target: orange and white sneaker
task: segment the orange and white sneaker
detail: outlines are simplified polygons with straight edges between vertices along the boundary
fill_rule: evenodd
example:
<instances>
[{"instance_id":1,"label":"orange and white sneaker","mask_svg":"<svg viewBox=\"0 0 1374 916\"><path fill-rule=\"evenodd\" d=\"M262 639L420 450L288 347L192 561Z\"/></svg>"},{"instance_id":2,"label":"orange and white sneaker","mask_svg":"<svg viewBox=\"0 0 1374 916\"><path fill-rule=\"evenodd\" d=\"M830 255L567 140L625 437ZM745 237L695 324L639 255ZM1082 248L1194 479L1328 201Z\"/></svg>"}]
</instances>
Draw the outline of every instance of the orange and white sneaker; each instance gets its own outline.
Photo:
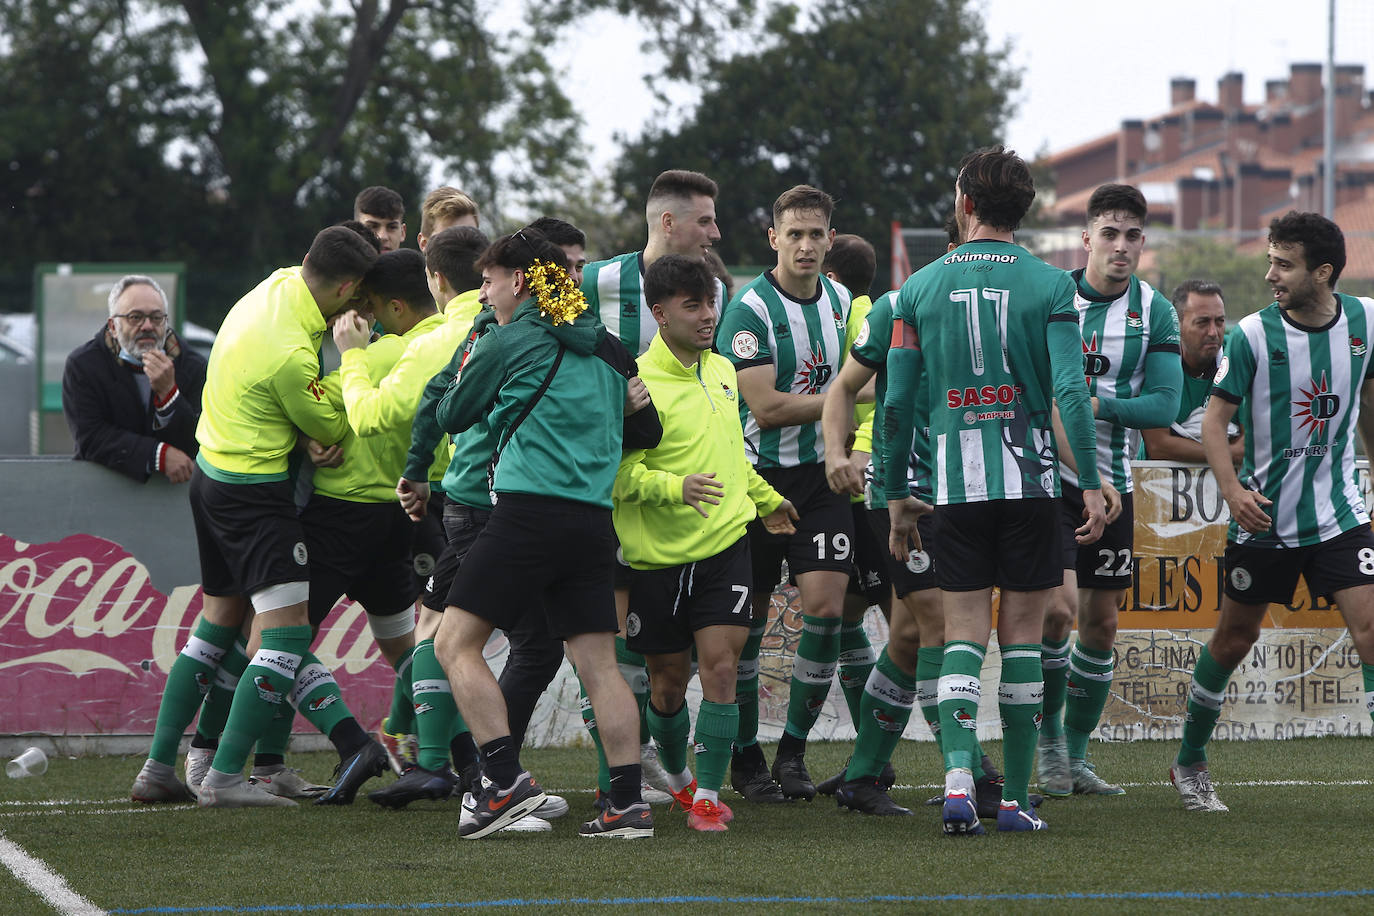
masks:
<instances>
[{"instance_id":1,"label":"orange and white sneaker","mask_svg":"<svg viewBox=\"0 0 1374 916\"><path fill-rule=\"evenodd\" d=\"M703 832L722 832L728 830L727 824L732 818L727 808L711 801L703 799L694 803L687 814L687 823L690 829Z\"/></svg>"}]
</instances>

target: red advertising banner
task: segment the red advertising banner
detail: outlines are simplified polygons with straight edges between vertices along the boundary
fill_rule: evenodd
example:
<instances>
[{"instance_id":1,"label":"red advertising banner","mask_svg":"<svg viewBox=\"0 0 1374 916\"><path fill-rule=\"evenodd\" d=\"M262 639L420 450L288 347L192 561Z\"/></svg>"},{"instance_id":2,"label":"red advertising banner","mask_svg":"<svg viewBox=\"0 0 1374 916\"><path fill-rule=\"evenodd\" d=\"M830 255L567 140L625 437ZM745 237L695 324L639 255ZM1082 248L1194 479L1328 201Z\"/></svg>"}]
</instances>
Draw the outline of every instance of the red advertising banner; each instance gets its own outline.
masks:
<instances>
[{"instance_id":1,"label":"red advertising banner","mask_svg":"<svg viewBox=\"0 0 1374 916\"><path fill-rule=\"evenodd\" d=\"M154 588L143 564L115 542L78 533L53 543L30 545L0 534L0 692L8 699L0 718L0 734L40 733L57 735L152 734L167 673L201 610L200 586L178 586L166 595ZM361 608L345 600L335 610L314 649L321 661L333 670L353 713L367 727L380 718L389 707L393 672L377 651Z\"/></svg>"}]
</instances>

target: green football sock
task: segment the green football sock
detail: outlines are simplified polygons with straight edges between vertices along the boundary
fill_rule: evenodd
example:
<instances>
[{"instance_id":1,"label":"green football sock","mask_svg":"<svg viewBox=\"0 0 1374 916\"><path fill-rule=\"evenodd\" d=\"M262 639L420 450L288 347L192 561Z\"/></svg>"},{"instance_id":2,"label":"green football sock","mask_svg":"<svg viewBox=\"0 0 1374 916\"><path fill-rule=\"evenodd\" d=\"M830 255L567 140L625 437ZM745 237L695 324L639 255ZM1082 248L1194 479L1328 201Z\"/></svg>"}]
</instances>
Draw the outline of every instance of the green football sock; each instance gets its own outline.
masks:
<instances>
[{"instance_id":1,"label":"green football sock","mask_svg":"<svg viewBox=\"0 0 1374 916\"><path fill-rule=\"evenodd\" d=\"M287 750L296 712L295 703L278 710L254 747L255 757L284 757ZM261 763L262 759L254 762Z\"/></svg>"},{"instance_id":2,"label":"green football sock","mask_svg":"<svg viewBox=\"0 0 1374 916\"><path fill-rule=\"evenodd\" d=\"M247 639L241 632L235 639L215 674L212 685L203 702L197 724L196 739L200 746L215 746L227 720L237 685L249 661L247 654Z\"/></svg>"},{"instance_id":3,"label":"green football sock","mask_svg":"<svg viewBox=\"0 0 1374 916\"><path fill-rule=\"evenodd\" d=\"M343 699L338 685L331 671L311 652L307 651L303 656L289 698L291 705L323 735L329 736L338 723L353 716Z\"/></svg>"},{"instance_id":4,"label":"green football sock","mask_svg":"<svg viewBox=\"0 0 1374 916\"><path fill-rule=\"evenodd\" d=\"M805 742L823 706L836 670L839 648L840 619L803 615L803 627L793 664L785 734Z\"/></svg>"},{"instance_id":5,"label":"green football sock","mask_svg":"<svg viewBox=\"0 0 1374 916\"><path fill-rule=\"evenodd\" d=\"M646 744L650 739L650 734L646 719L646 708L650 697L649 682L646 662L643 655L630 651L624 638L616 636L615 647L617 666L635 698L638 710L640 729L640 745Z\"/></svg>"},{"instance_id":6,"label":"green football sock","mask_svg":"<svg viewBox=\"0 0 1374 916\"><path fill-rule=\"evenodd\" d=\"M1110 649L1103 651L1087 647L1079 639L1070 653L1069 672L1064 717L1064 730L1069 758L1081 760L1086 758L1087 744L1092 731L1097 727L1109 696L1113 673L1113 654Z\"/></svg>"},{"instance_id":7,"label":"green football sock","mask_svg":"<svg viewBox=\"0 0 1374 916\"><path fill-rule=\"evenodd\" d=\"M916 674L915 674L917 697L916 702L920 706L924 719L934 738L935 747L942 760L938 689L939 677L943 663L944 649L940 647L923 647L918 649Z\"/></svg>"},{"instance_id":8,"label":"green football sock","mask_svg":"<svg viewBox=\"0 0 1374 916\"><path fill-rule=\"evenodd\" d=\"M238 628L218 625L201 618L169 671L161 700L149 757L158 763L175 766L180 741L209 691L216 672L238 632Z\"/></svg>"},{"instance_id":9,"label":"green football sock","mask_svg":"<svg viewBox=\"0 0 1374 916\"><path fill-rule=\"evenodd\" d=\"M311 628L305 625L269 628L262 631L261 647L241 677L235 693L234 701L211 768L222 774L234 774L242 771L250 749L266 729L290 693L302 656L308 651L312 635Z\"/></svg>"},{"instance_id":10,"label":"green football sock","mask_svg":"<svg viewBox=\"0 0 1374 916\"><path fill-rule=\"evenodd\" d=\"M1180 765L1191 766L1207 762L1206 746L1219 719L1227 685L1234 669L1225 669L1214 660L1205 645L1195 666L1189 690L1182 740L1177 760ZM1368 666L1365 666L1365 684L1370 685Z\"/></svg>"},{"instance_id":11,"label":"green football sock","mask_svg":"<svg viewBox=\"0 0 1374 916\"><path fill-rule=\"evenodd\" d=\"M1044 697L1041 732L1048 737L1057 737L1063 734L1064 710L1068 678L1070 641L1067 635L1061 643L1043 642L1041 646L1044 687Z\"/></svg>"},{"instance_id":12,"label":"green football sock","mask_svg":"<svg viewBox=\"0 0 1374 916\"><path fill-rule=\"evenodd\" d=\"M448 679L434 652L433 638L418 642L410 658L414 718L418 747L417 765L433 772L442 769L449 760L451 739L454 732L457 710Z\"/></svg>"},{"instance_id":13,"label":"green football sock","mask_svg":"<svg viewBox=\"0 0 1374 916\"><path fill-rule=\"evenodd\" d=\"M946 771L957 768L972 771L979 762L979 753L976 733L981 691L981 671L986 648L975 643L963 641L946 642L938 690L941 727L941 741Z\"/></svg>"},{"instance_id":14,"label":"green football sock","mask_svg":"<svg viewBox=\"0 0 1374 916\"><path fill-rule=\"evenodd\" d=\"M841 625L838 660L840 685L850 713L851 720L857 732L867 683L875 664L875 654L861 619L857 621L844 621Z\"/></svg>"},{"instance_id":15,"label":"green football sock","mask_svg":"<svg viewBox=\"0 0 1374 916\"><path fill-rule=\"evenodd\" d=\"M591 702L579 677L579 694L582 717L586 728L596 749L598 762L597 781L598 789L604 794L610 794L610 771Z\"/></svg>"},{"instance_id":16,"label":"green football sock","mask_svg":"<svg viewBox=\"0 0 1374 916\"><path fill-rule=\"evenodd\" d=\"M647 707L647 720L650 733L658 747L660 761L666 773L673 775L681 774L687 767L687 739L691 729L690 718L685 701L674 714L664 716L650 702Z\"/></svg>"},{"instance_id":17,"label":"green football sock","mask_svg":"<svg viewBox=\"0 0 1374 916\"><path fill-rule=\"evenodd\" d=\"M884 649L870 676L864 690L854 751L846 772L846 779L876 779L890 758L911 716L916 694L916 679L900 670Z\"/></svg>"},{"instance_id":18,"label":"green football sock","mask_svg":"<svg viewBox=\"0 0 1374 916\"><path fill-rule=\"evenodd\" d=\"M699 705L695 734L695 771L699 789L717 791L721 788L731 757L731 747L738 731L739 706L732 704L721 704L703 700Z\"/></svg>"},{"instance_id":19,"label":"green football sock","mask_svg":"<svg viewBox=\"0 0 1374 916\"><path fill-rule=\"evenodd\" d=\"M414 705L412 687L412 679L410 669L415 648L411 647L405 651L395 664L396 677L393 683L392 703L386 719L386 730L393 734L412 734L415 727Z\"/></svg>"},{"instance_id":20,"label":"green football sock","mask_svg":"<svg viewBox=\"0 0 1374 916\"><path fill-rule=\"evenodd\" d=\"M1002 661L999 702L1004 738L1003 750L1004 772L1003 800L1017 801L1024 810L1030 811L1028 795L1029 785L1035 758L1044 690L1042 675L1041 647L1036 644L1011 644L1001 648Z\"/></svg>"},{"instance_id":21,"label":"green football sock","mask_svg":"<svg viewBox=\"0 0 1374 916\"><path fill-rule=\"evenodd\" d=\"M734 743L737 748L746 747L757 742L759 715L759 665L758 660L762 639L766 629L767 620L753 619L751 623L749 632L742 650L737 670L736 693L736 705L738 709L738 731Z\"/></svg>"}]
</instances>

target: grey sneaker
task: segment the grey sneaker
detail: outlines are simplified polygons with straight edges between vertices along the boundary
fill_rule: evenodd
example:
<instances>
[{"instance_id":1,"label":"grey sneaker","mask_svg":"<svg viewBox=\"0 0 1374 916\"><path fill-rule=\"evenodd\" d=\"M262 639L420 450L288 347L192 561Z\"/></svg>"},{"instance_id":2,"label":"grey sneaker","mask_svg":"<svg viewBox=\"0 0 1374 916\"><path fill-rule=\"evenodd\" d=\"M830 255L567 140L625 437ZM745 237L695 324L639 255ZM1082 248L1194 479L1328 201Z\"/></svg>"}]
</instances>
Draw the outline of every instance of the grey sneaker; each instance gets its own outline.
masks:
<instances>
[{"instance_id":1,"label":"grey sneaker","mask_svg":"<svg viewBox=\"0 0 1374 916\"><path fill-rule=\"evenodd\" d=\"M241 780L232 785L218 788L202 783L198 797L199 807L235 808L246 807L297 806L294 801L271 794L263 788Z\"/></svg>"},{"instance_id":2,"label":"grey sneaker","mask_svg":"<svg viewBox=\"0 0 1374 916\"><path fill-rule=\"evenodd\" d=\"M546 822L566 815L570 809L567 800L561 796L547 793L545 801L538 808L533 811L531 816ZM546 828L538 828L542 830Z\"/></svg>"},{"instance_id":3,"label":"grey sneaker","mask_svg":"<svg viewBox=\"0 0 1374 916\"><path fill-rule=\"evenodd\" d=\"M641 796L645 802L655 805L668 804L674 800L669 790L668 777L659 759L657 746L651 742L641 745L641 769L642 773Z\"/></svg>"},{"instance_id":4,"label":"grey sneaker","mask_svg":"<svg viewBox=\"0 0 1374 916\"><path fill-rule=\"evenodd\" d=\"M160 768L149 759L136 777L129 794L133 801L145 803L186 802L195 801L195 797L184 783L174 775L170 767L164 767L168 772L160 772Z\"/></svg>"},{"instance_id":5,"label":"grey sneaker","mask_svg":"<svg viewBox=\"0 0 1374 916\"><path fill-rule=\"evenodd\" d=\"M1211 811L1224 812L1230 809L1220 800L1211 782L1208 767L1204 764L1193 766L1185 766L1175 763L1169 770L1170 780L1177 790L1187 811Z\"/></svg>"},{"instance_id":6,"label":"grey sneaker","mask_svg":"<svg viewBox=\"0 0 1374 916\"><path fill-rule=\"evenodd\" d=\"M1038 746L1038 771L1039 781L1045 794L1054 797L1065 797L1071 795L1075 790L1073 778L1070 771L1065 738L1061 736L1054 738L1041 734Z\"/></svg>"},{"instance_id":7,"label":"grey sneaker","mask_svg":"<svg viewBox=\"0 0 1374 916\"><path fill-rule=\"evenodd\" d=\"M190 747L185 758L184 769L186 784L193 795L198 793L199 788L212 764L216 749L208 748Z\"/></svg>"},{"instance_id":8,"label":"grey sneaker","mask_svg":"<svg viewBox=\"0 0 1374 916\"><path fill-rule=\"evenodd\" d=\"M287 768L283 763L267 767L254 767L249 782L274 795L285 798L315 798L329 790L330 786L314 784L302 777L299 769Z\"/></svg>"},{"instance_id":9,"label":"grey sneaker","mask_svg":"<svg viewBox=\"0 0 1374 916\"><path fill-rule=\"evenodd\" d=\"M1072 781L1072 790L1074 794L1081 794L1111 796L1124 795L1125 791L1122 787L1106 782L1095 771L1093 765L1086 760L1072 759L1070 763L1070 770Z\"/></svg>"}]
</instances>

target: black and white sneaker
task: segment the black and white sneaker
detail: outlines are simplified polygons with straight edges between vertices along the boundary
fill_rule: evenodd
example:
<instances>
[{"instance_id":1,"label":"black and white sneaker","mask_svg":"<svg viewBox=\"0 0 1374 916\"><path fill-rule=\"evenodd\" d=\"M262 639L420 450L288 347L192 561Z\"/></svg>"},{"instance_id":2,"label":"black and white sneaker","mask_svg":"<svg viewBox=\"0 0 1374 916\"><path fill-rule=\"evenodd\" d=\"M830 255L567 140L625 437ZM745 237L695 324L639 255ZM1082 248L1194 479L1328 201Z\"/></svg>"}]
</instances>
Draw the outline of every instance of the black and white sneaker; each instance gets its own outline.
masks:
<instances>
[{"instance_id":1,"label":"black and white sneaker","mask_svg":"<svg viewBox=\"0 0 1374 916\"><path fill-rule=\"evenodd\" d=\"M467 839L479 839L510 825L536 810L547 798L546 794L527 770L521 773L512 786L502 789L484 776L481 781L481 791L474 795L472 808L464 810L460 822L459 832L461 837Z\"/></svg>"},{"instance_id":2,"label":"black and white sneaker","mask_svg":"<svg viewBox=\"0 0 1374 916\"><path fill-rule=\"evenodd\" d=\"M629 806L622 810L608 804L595 819L584 823L579 830L579 835L585 837L602 837L626 839L651 838L654 834L654 825L651 810L647 803L641 802Z\"/></svg>"}]
</instances>

